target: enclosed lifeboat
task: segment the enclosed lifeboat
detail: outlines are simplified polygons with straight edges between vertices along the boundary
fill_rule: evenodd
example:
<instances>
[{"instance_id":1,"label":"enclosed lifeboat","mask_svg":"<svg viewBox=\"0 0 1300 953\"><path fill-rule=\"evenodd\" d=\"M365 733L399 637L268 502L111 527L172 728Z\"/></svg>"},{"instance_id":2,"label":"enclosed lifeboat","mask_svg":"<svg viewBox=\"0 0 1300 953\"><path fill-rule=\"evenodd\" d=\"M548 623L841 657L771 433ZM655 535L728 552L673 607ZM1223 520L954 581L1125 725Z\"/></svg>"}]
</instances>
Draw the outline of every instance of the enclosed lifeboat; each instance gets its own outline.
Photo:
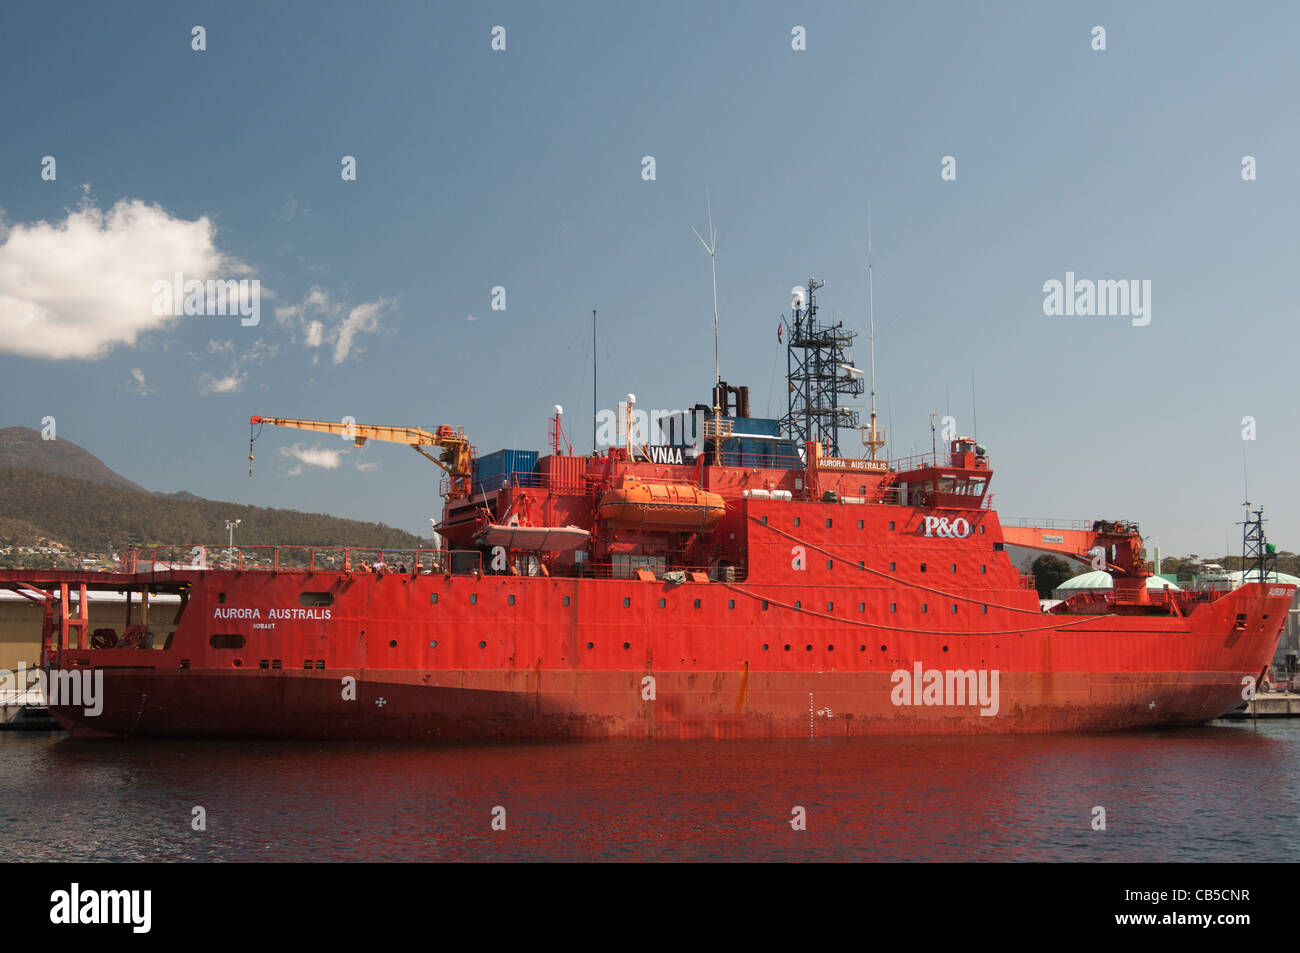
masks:
<instances>
[{"instance_id":1,"label":"enclosed lifeboat","mask_svg":"<svg viewBox=\"0 0 1300 953\"><path fill-rule=\"evenodd\" d=\"M597 512L599 518L618 528L661 530L681 532L709 532L715 528L725 513L725 502L722 495L685 484L645 483L632 476L624 476L620 483L606 492L601 498Z\"/></svg>"}]
</instances>

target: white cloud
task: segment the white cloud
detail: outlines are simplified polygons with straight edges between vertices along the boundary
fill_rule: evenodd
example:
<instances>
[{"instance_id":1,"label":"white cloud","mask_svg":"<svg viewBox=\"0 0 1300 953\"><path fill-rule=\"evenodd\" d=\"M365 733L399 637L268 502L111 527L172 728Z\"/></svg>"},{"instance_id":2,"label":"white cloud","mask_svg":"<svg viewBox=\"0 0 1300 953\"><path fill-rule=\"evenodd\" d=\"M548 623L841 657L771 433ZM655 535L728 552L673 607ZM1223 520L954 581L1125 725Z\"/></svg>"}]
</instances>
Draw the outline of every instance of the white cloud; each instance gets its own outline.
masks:
<instances>
[{"instance_id":1,"label":"white cloud","mask_svg":"<svg viewBox=\"0 0 1300 953\"><path fill-rule=\"evenodd\" d=\"M235 373L223 377L217 378L210 374L205 373L200 376L200 393L204 395L215 394L235 393L241 391L247 379L247 374Z\"/></svg>"},{"instance_id":2,"label":"white cloud","mask_svg":"<svg viewBox=\"0 0 1300 953\"><path fill-rule=\"evenodd\" d=\"M278 323L301 334L304 346L311 349L319 348L328 341L333 345L333 363L342 364L352 352L357 334L379 331L380 318L395 304L393 300L381 297L375 301L365 302L350 308L342 301L335 300L327 289L314 285L301 303L276 307L273 312Z\"/></svg>"},{"instance_id":3,"label":"white cloud","mask_svg":"<svg viewBox=\"0 0 1300 953\"><path fill-rule=\"evenodd\" d=\"M303 448L301 444L295 444L291 447L284 447L280 448L281 455L296 460L297 464L290 469L286 475L295 476L302 474L304 466L318 467L326 469L335 469L339 467L345 451L325 449L318 446Z\"/></svg>"},{"instance_id":4,"label":"white cloud","mask_svg":"<svg viewBox=\"0 0 1300 953\"><path fill-rule=\"evenodd\" d=\"M364 472L370 472L376 470L380 465L378 461L363 462L359 461L354 464L356 470Z\"/></svg>"},{"instance_id":5,"label":"white cloud","mask_svg":"<svg viewBox=\"0 0 1300 953\"><path fill-rule=\"evenodd\" d=\"M363 332L374 332L378 327L378 319L384 308L385 303L382 298L375 302L367 302L352 309L337 330L333 360L335 364L340 364L346 359L351 349L354 335Z\"/></svg>"},{"instance_id":6,"label":"white cloud","mask_svg":"<svg viewBox=\"0 0 1300 953\"><path fill-rule=\"evenodd\" d=\"M145 376L140 368L130 368L130 373L132 377L132 381L128 386L131 391L141 397L147 396L153 391L147 384Z\"/></svg>"},{"instance_id":7,"label":"white cloud","mask_svg":"<svg viewBox=\"0 0 1300 953\"><path fill-rule=\"evenodd\" d=\"M192 222L171 215L164 208L137 200L122 199L106 212L101 211L87 193L85 200L61 221L9 224L0 221L0 352L47 359L98 359L118 345L134 345L142 333L174 326L181 318L153 313L153 283L182 273L186 279L207 280L251 273L249 266L215 247L215 226L206 215Z\"/></svg>"}]
</instances>

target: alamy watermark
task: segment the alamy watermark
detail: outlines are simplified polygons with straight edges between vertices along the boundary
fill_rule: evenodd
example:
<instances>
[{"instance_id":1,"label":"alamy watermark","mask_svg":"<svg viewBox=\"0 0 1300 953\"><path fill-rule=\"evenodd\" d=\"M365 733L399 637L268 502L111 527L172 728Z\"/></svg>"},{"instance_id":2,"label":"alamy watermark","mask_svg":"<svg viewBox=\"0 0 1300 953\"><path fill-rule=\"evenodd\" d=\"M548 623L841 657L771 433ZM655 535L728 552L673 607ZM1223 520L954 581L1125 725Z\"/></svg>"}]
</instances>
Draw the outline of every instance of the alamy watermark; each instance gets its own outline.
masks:
<instances>
[{"instance_id":1,"label":"alamy watermark","mask_svg":"<svg viewBox=\"0 0 1300 953\"><path fill-rule=\"evenodd\" d=\"M18 671L0 670L0 694L20 694L37 689L49 707L82 707L84 716L94 717L103 712L103 671L98 669L60 670L49 672L43 669L28 669L25 663L20 663Z\"/></svg>"},{"instance_id":2,"label":"alamy watermark","mask_svg":"<svg viewBox=\"0 0 1300 953\"><path fill-rule=\"evenodd\" d=\"M999 686L999 670L925 670L920 662L915 662L912 671L900 669L892 672L891 681L894 685L891 694L891 701L896 706L980 706L980 716L994 717L1000 709Z\"/></svg>"},{"instance_id":3,"label":"alamy watermark","mask_svg":"<svg viewBox=\"0 0 1300 953\"><path fill-rule=\"evenodd\" d=\"M1131 316L1133 326L1148 326L1151 320L1151 279L1114 279L1076 279L1073 271L1067 271L1064 282L1051 278L1041 286L1044 293L1043 313L1048 316Z\"/></svg>"},{"instance_id":4,"label":"alamy watermark","mask_svg":"<svg viewBox=\"0 0 1300 953\"><path fill-rule=\"evenodd\" d=\"M192 316L241 316L241 325L246 327L257 326L260 322L260 279L192 279L186 280L181 272L176 272L173 280L161 279L153 283L152 290L154 295L152 310L155 315Z\"/></svg>"}]
</instances>

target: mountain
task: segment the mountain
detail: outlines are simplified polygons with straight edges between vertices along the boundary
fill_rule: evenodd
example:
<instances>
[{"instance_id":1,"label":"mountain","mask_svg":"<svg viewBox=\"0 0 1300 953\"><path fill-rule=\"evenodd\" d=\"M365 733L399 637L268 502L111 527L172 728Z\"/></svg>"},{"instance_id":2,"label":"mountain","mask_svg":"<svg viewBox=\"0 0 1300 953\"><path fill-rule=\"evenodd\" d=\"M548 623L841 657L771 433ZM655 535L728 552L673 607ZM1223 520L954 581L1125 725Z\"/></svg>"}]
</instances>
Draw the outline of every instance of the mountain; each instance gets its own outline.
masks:
<instances>
[{"instance_id":1,"label":"mountain","mask_svg":"<svg viewBox=\"0 0 1300 953\"><path fill-rule=\"evenodd\" d=\"M40 538L56 542L78 552L106 552L111 544L114 549L163 544L222 544L227 540L226 519L241 519L235 543L245 546L293 545L399 549L428 548L428 543L405 531L379 524L290 510L264 508L196 498L183 499L138 489L125 489L88 480L11 466L0 466L0 545L35 545Z\"/></svg>"},{"instance_id":2,"label":"mountain","mask_svg":"<svg viewBox=\"0 0 1300 953\"><path fill-rule=\"evenodd\" d=\"M118 474L81 446L63 438L44 440L40 432L31 428L18 426L0 429L0 467L16 467L69 477L119 489L144 493L145 489Z\"/></svg>"}]
</instances>

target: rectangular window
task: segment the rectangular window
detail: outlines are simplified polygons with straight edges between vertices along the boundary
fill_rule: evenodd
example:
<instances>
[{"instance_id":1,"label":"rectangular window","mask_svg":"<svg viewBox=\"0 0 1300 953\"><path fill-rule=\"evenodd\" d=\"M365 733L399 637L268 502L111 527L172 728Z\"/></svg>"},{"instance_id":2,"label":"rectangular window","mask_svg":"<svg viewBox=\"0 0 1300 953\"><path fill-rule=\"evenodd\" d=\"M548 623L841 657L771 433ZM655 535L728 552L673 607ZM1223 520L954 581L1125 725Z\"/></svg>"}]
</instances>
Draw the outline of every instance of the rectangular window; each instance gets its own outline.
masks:
<instances>
[{"instance_id":1,"label":"rectangular window","mask_svg":"<svg viewBox=\"0 0 1300 953\"><path fill-rule=\"evenodd\" d=\"M796 516L793 521L793 525L796 527L800 527L800 517Z\"/></svg>"},{"instance_id":2,"label":"rectangular window","mask_svg":"<svg viewBox=\"0 0 1300 953\"><path fill-rule=\"evenodd\" d=\"M864 521L862 520L858 520L858 529L860 530L864 529Z\"/></svg>"},{"instance_id":3,"label":"rectangular window","mask_svg":"<svg viewBox=\"0 0 1300 953\"><path fill-rule=\"evenodd\" d=\"M957 567L955 563L951 565L951 572L955 574L957 570Z\"/></svg>"},{"instance_id":4,"label":"rectangular window","mask_svg":"<svg viewBox=\"0 0 1300 953\"><path fill-rule=\"evenodd\" d=\"M701 599L694 599L694 608L698 609L701 608Z\"/></svg>"},{"instance_id":5,"label":"rectangular window","mask_svg":"<svg viewBox=\"0 0 1300 953\"><path fill-rule=\"evenodd\" d=\"M767 525L767 521L768 519L766 515L765 515L761 517L761 521L762 525Z\"/></svg>"},{"instance_id":6,"label":"rectangular window","mask_svg":"<svg viewBox=\"0 0 1300 953\"><path fill-rule=\"evenodd\" d=\"M434 592L436 593L431 593L430 598L430 604L437 604L438 600L438 593Z\"/></svg>"},{"instance_id":7,"label":"rectangular window","mask_svg":"<svg viewBox=\"0 0 1300 953\"><path fill-rule=\"evenodd\" d=\"M508 594L508 605L513 606L516 602L516 598L514 594Z\"/></svg>"},{"instance_id":8,"label":"rectangular window","mask_svg":"<svg viewBox=\"0 0 1300 953\"><path fill-rule=\"evenodd\" d=\"M895 521L891 520L890 522L889 520L889 528L891 531L895 529Z\"/></svg>"},{"instance_id":9,"label":"rectangular window","mask_svg":"<svg viewBox=\"0 0 1300 953\"><path fill-rule=\"evenodd\" d=\"M562 597L562 605L566 607L570 605L570 596L566 595Z\"/></svg>"},{"instance_id":10,"label":"rectangular window","mask_svg":"<svg viewBox=\"0 0 1300 953\"><path fill-rule=\"evenodd\" d=\"M470 604L477 604L477 594L471 594L469 600Z\"/></svg>"},{"instance_id":11,"label":"rectangular window","mask_svg":"<svg viewBox=\"0 0 1300 953\"><path fill-rule=\"evenodd\" d=\"M983 604L982 609L982 614L987 614L988 610L988 606Z\"/></svg>"},{"instance_id":12,"label":"rectangular window","mask_svg":"<svg viewBox=\"0 0 1300 953\"><path fill-rule=\"evenodd\" d=\"M661 597L658 601L659 607L662 609L666 607L666 599Z\"/></svg>"},{"instance_id":13,"label":"rectangular window","mask_svg":"<svg viewBox=\"0 0 1300 953\"><path fill-rule=\"evenodd\" d=\"M796 610L801 610L801 600L796 600L795 604L794 605Z\"/></svg>"},{"instance_id":14,"label":"rectangular window","mask_svg":"<svg viewBox=\"0 0 1300 953\"><path fill-rule=\"evenodd\" d=\"M826 521L826 527L828 528L832 528L832 522L833 522L831 518L827 518Z\"/></svg>"},{"instance_id":15,"label":"rectangular window","mask_svg":"<svg viewBox=\"0 0 1300 953\"><path fill-rule=\"evenodd\" d=\"M762 607L762 611L768 611L769 607L768 601L763 600L761 605Z\"/></svg>"},{"instance_id":16,"label":"rectangular window","mask_svg":"<svg viewBox=\"0 0 1300 953\"><path fill-rule=\"evenodd\" d=\"M735 599L728 599L728 606L729 610L735 610Z\"/></svg>"},{"instance_id":17,"label":"rectangular window","mask_svg":"<svg viewBox=\"0 0 1300 953\"><path fill-rule=\"evenodd\" d=\"M834 603L831 601L827 601L827 612L831 614L834 610Z\"/></svg>"},{"instance_id":18,"label":"rectangular window","mask_svg":"<svg viewBox=\"0 0 1300 953\"><path fill-rule=\"evenodd\" d=\"M858 566L859 569L861 570L865 568L865 564L864 561L859 561Z\"/></svg>"},{"instance_id":19,"label":"rectangular window","mask_svg":"<svg viewBox=\"0 0 1300 953\"><path fill-rule=\"evenodd\" d=\"M928 603L923 603L921 607L921 613L928 613Z\"/></svg>"},{"instance_id":20,"label":"rectangular window","mask_svg":"<svg viewBox=\"0 0 1300 953\"><path fill-rule=\"evenodd\" d=\"M865 602L860 602L859 605L859 612L864 614L865 610Z\"/></svg>"},{"instance_id":21,"label":"rectangular window","mask_svg":"<svg viewBox=\"0 0 1300 953\"><path fill-rule=\"evenodd\" d=\"M896 613L897 609L897 602L890 602L890 613Z\"/></svg>"},{"instance_id":22,"label":"rectangular window","mask_svg":"<svg viewBox=\"0 0 1300 953\"><path fill-rule=\"evenodd\" d=\"M891 561L889 565L889 570L892 572L896 571L896 562Z\"/></svg>"},{"instance_id":23,"label":"rectangular window","mask_svg":"<svg viewBox=\"0 0 1300 953\"><path fill-rule=\"evenodd\" d=\"M952 604L951 609L952 614L956 614L958 612L958 608L957 604Z\"/></svg>"},{"instance_id":24,"label":"rectangular window","mask_svg":"<svg viewBox=\"0 0 1300 953\"><path fill-rule=\"evenodd\" d=\"M986 566L985 564L981 564L980 569L980 573L985 575L986 571Z\"/></svg>"},{"instance_id":25,"label":"rectangular window","mask_svg":"<svg viewBox=\"0 0 1300 953\"><path fill-rule=\"evenodd\" d=\"M623 602L623 606L626 608L630 607L630 597L624 597Z\"/></svg>"},{"instance_id":26,"label":"rectangular window","mask_svg":"<svg viewBox=\"0 0 1300 953\"><path fill-rule=\"evenodd\" d=\"M827 561L826 568L829 570L833 569L833 561L828 559Z\"/></svg>"}]
</instances>

